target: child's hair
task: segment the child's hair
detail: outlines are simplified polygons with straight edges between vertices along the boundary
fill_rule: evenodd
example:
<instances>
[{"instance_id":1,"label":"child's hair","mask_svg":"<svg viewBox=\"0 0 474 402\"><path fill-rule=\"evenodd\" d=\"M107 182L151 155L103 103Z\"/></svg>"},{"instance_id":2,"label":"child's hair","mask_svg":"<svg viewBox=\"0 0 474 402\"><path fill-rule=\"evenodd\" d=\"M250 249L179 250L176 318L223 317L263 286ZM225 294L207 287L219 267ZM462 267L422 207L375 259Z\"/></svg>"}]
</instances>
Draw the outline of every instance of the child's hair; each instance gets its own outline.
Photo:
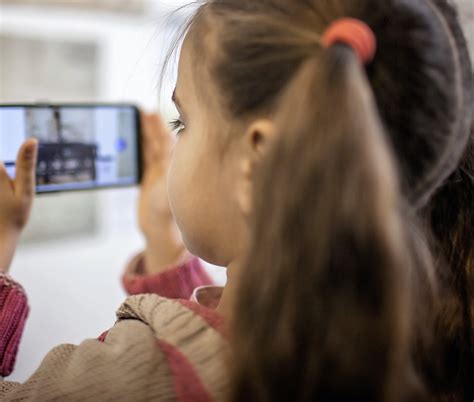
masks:
<instances>
[{"instance_id":1,"label":"child's hair","mask_svg":"<svg viewBox=\"0 0 474 402\"><path fill-rule=\"evenodd\" d=\"M349 401L384 402L408 400L418 390L408 390L413 383L410 361L411 295L410 284L415 255L407 227L410 223L403 208L393 158L363 69L354 52L345 45L337 44L326 50L315 49L291 83L277 115L278 136L259 170L255 186L251 248L241 272L232 334L234 347L232 401Z\"/></svg>"},{"instance_id":2,"label":"child's hair","mask_svg":"<svg viewBox=\"0 0 474 402\"><path fill-rule=\"evenodd\" d=\"M447 0L261 0L210 0L201 7L189 25L189 36L200 73L210 75L229 118L243 119L274 114L285 89L303 67L305 72L297 76L310 78L308 63L321 51L320 37L331 22L343 17L359 18L371 27L378 41L378 50L374 60L365 70L394 160L403 200L421 218L433 240L442 288L441 301L429 300L432 283L428 265L420 262L413 282L418 298L413 301L416 314L421 314L422 307L437 308L435 343L441 349L437 351L418 349L419 364L431 388L441 395L451 394L458 398L472 398L473 359L472 286L474 252L473 231L474 209L474 170L473 139L470 134L473 108L472 72L465 41L454 10ZM354 250L357 238L348 224L364 224L368 235L383 232L368 206L378 205L378 188L367 190L368 203L362 202L363 194L352 195L362 200L358 208L347 212L344 200L337 200L332 191L341 190L339 179L350 184L351 174L355 183L363 172L372 176L375 188L379 180L376 165L363 157L376 157L370 145L376 134L361 133L358 138L368 149L354 145L354 153L359 152L361 167L357 169L356 156L340 145L330 148L331 152L346 150L348 154L316 153L321 161L305 152L297 159L283 153L279 162L282 168L273 172L276 181L284 171L298 172L301 164L315 176L289 176L287 186L294 191L300 215L279 207L272 218L284 228L302 228L300 236L292 231L280 233L296 250L285 247L289 261L275 261L272 252L262 251L270 260L260 259L252 262L256 270L266 272L264 264L277 264L276 277L279 264L291 265L296 278L298 272L313 278L320 265L313 265L316 257L306 260L305 247L313 247L325 239L320 235L328 234L327 240L337 240L343 249ZM352 79L351 58L346 54L335 67L341 76L330 77L324 70L332 61L329 53L318 65L319 76L333 79L333 88L315 77L312 104L300 106L310 116L300 116L314 124L311 135L324 136L312 113L324 119L328 113L335 126L327 132L339 131L339 137L349 129L336 126L347 118L331 97L337 83L341 104L345 104L341 93L347 92L349 99L361 97L348 80ZM317 320L316 311L305 307L314 297L314 283L308 281L294 298L294 307L303 310L295 317L300 325ZM342 210L332 220L316 221L312 195L324 196L336 203L320 205L337 205ZM360 271L367 257L362 247L352 259L346 260L346 252L339 252L336 266L345 265L349 276ZM382 254L381 269L389 275L395 262L394 245L377 243L372 255ZM328 178L323 188L309 186L320 181L316 167L327 170ZM370 282L372 289L365 289L374 296L385 285L382 280ZM368 111L367 123L360 123L358 134L373 120ZM269 304L279 295L262 293ZM419 325L430 329L430 320L427 315ZM343 231L336 224L343 216L347 223ZM261 285L278 280L269 273ZM268 196L268 202L285 203L284 199ZM286 324L277 317L273 325L277 328ZM311 141L309 132L306 137L301 133L301 141ZM305 87L296 85L303 98ZM403 244L403 236L392 236ZM347 141L355 141L349 131ZM362 245L370 246L362 236ZM283 195L291 198L292 193L288 191ZM417 238L421 248L424 239ZM322 107L330 103L334 109ZM344 155L353 163L345 163ZM303 230L305 223L311 229Z\"/></svg>"},{"instance_id":3,"label":"child's hair","mask_svg":"<svg viewBox=\"0 0 474 402\"><path fill-rule=\"evenodd\" d=\"M461 400L464 392L464 401L474 401L474 124L472 124L467 146L461 161L454 172L449 176L420 213L427 228L433 238L433 249L437 264L441 286L439 298L437 302L435 320L438 349L430 353L437 353L440 358L435 365L427 370L428 378L434 391L443 394L451 394L452 400ZM441 12L449 26L461 60L461 71L465 85L464 95L466 104L471 106L467 111L464 124L468 126L473 110L472 70L465 40L454 9L444 0L432 0ZM430 359L425 364L432 364L434 360Z\"/></svg>"}]
</instances>

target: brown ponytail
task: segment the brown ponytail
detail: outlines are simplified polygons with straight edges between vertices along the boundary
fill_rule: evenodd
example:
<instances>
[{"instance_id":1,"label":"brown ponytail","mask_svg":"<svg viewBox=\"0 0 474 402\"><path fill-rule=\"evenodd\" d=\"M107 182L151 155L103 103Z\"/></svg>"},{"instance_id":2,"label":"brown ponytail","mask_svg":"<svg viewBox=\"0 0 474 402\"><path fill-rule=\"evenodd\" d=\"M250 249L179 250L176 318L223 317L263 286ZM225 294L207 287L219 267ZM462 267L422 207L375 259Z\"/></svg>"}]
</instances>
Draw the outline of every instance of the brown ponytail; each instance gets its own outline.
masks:
<instances>
[{"instance_id":1,"label":"brown ponytail","mask_svg":"<svg viewBox=\"0 0 474 402\"><path fill-rule=\"evenodd\" d=\"M305 62L285 94L277 113L277 125L280 133L261 169L256 185L252 249L247 257L239 289L233 330L234 346L233 401L400 401L405 399L407 374L409 370L410 276L413 263L400 203L397 175L365 74L351 48L338 44Z\"/></svg>"}]
</instances>

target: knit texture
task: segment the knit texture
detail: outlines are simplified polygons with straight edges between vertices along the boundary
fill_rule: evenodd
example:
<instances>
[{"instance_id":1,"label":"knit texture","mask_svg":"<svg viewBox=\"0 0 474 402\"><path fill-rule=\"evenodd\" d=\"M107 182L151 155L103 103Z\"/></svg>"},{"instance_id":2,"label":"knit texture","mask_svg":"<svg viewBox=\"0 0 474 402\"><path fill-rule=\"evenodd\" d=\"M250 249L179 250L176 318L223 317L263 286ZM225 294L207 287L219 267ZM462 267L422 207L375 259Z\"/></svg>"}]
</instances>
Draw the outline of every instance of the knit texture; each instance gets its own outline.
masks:
<instances>
[{"instance_id":1,"label":"knit texture","mask_svg":"<svg viewBox=\"0 0 474 402\"><path fill-rule=\"evenodd\" d=\"M129 401L217 401L225 399L228 382L226 366L229 350L224 330L225 326L223 319L214 311L198 305L187 306L188 302L167 299L156 295L148 294L129 297L117 312L117 322L109 331L101 335L101 339L89 339L78 345L62 345L55 348L47 355L38 369L25 383L0 382L0 399L8 401L16 400L35 401L63 400L72 401L102 401L106 400Z\"/></svg>"},{"instance_id":2,"label":"knit texture","mask_svg":"<svg viewBox=\"0 0 474 402\"><path fill-rule=\"evenodd\" d=\"M128 265L122 278L123 285L128 294L133 295L145 293L153 293L164 297L176 299L189 299L196 288L214 283L206 272L199 259L191 254L180 264L162 268L160 273L152 274L147 274L145 268L143 253L140 253L132 259Z\"/></svg>"},{"instance_id":3,"label":"knit texture","mask_svg":"<svg viewBox=\"0 0 474 402\"><path fill-rule=\"evenodd\" d=\"M11 374L13 370L19 346L29 309L26 295L23 288L4 273L0 273L0 376L5 377Z\"/></svg>"}]
</instances>

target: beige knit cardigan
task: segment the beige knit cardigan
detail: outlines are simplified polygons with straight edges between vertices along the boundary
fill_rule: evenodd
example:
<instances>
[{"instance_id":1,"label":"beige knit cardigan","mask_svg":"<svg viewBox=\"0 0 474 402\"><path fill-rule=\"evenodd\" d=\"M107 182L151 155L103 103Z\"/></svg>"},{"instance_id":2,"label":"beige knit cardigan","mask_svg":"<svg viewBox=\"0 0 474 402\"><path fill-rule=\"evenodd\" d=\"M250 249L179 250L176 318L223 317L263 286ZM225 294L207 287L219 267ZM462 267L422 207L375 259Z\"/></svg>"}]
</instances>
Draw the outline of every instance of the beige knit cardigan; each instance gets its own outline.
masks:
<instances>
[{"instance_id":1,"label":"beige knit cardigan","mask_svg":"<svg viewBox=\"0 0 474 402\"><path fill-rule=\"evenodd\" d=\"M226 362L229 348L223 323L216 313L194 303L163 298L152 294L129 297L117 312L117 322L108 332L104 339L89 339L76 346L68 344L59 346L50 351L34 374L23 384L5 381L0 381L0 400L4 401L150 401L218 401L224 399L228 381Z\"/></svg>"}]
</instances>

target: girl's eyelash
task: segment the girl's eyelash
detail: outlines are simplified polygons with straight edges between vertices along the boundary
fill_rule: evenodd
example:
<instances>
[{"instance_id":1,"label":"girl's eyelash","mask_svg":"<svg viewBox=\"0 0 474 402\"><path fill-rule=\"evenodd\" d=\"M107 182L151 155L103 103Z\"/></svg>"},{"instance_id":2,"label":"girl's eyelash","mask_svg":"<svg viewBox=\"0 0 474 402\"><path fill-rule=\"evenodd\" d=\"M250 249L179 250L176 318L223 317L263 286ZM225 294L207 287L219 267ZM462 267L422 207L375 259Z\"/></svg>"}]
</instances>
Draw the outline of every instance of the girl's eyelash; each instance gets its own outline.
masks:
<instances>
[{"instance_id":1,"label":"girl's eyelash","mask_svg":"<svg viewBox=\"0 0 474 402\"><path fill-rule=\"evenodd\" d=\"M183 122L179 119L175 119L171 121L170 120L169 125L170 127L173 132L176 132L176 135L179 136L182 132L184 130L184 126Z\"/></svg>"}]
</instances>

